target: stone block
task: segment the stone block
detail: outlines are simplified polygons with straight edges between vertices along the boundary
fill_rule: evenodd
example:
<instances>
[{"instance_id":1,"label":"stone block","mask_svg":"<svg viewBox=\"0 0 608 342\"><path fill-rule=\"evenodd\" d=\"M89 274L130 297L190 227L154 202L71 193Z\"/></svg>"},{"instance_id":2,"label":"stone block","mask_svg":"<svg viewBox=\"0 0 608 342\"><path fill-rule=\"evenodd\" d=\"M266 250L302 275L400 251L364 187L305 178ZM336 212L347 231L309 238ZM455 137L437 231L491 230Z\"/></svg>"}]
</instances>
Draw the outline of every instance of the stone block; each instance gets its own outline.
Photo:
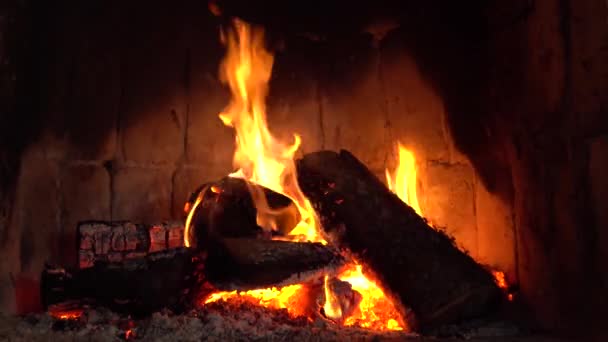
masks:
<instances>
[{"instance_id":1,"label":"stone block","mask_svg":"<svg viewBox=\"0 0 608 342\"><path fill-rule=\"evenodd\" d=\"M172 180L173 168L133 167L124 167L118 169L113 178L112 187L112 220L129 220L134 222L151 223L170 219L170 212L172 193Z\"/></svg>"},{"instance_id":2,"label":"stone block","mask_svg":"<svg viewBox=\"0 0 608 342\"><path fill-rule=\"evenodd\" d=\"M290 144L294 141L294 133L300 135L302 142L298 154L300 155L320 150L323 148L324 139L321 124L318 81L316 76L318 72L311 63L310 54L316 52L314 43L295 40L288 43L284 53L278 54L275 57L268 99L268 107L267 114L269 126L273 135L281 141Z\"/></svg>"},{"instance_id":3,"label":"stone block","mask_svg":"<svg viewBox=\"0 0 608 342\"><path fill-rule=\"evenodd\" d=\"M11 224L7 236L6 244L3 246L4 254L2 269L14 272L22 272L27 277L38 278L45 262L54 261L57 254L60 239L59 216L59 194L58 190L59 172L56 164L45 159L42 152L43 148L39 145L32 145L22 154L20 173L17 183L17 189Z\"/></svg>"},{"instance_id":4,"label":"stone block","mask_svg":"<svg viewBox=\"0 0 608 342\"><path fill-rule=\"evenodd\" d=\"M603 267L603 276L606 283L608 283L608 268L604 261L608 259L608 249L605 247L608 246L608 201L605 200L608 198L608 179L606 175L608 174L608 137L607 135L591 140L589 148L589 165L588 172L590 190L592 201L594 216L597 238L596 247L599 252L597 256L598 264Z\"/></svg>"},{"instance_id":5,"label":"stone block","mask_svg":"<svg viewBox=\"0 0 608 342\"><path fill-rule=\"evenodd\" d=\"M452 165L434 162L429 162L426 168L421 169L420 176L421 182L419 199L422 208L423 216L427 218L432 225L440 229L444 229L450 236L454 237L458 246L469 252L470 256L477 257L477 224L475 216L475 208L474 171L469 165Z\"/></svg>"},{"instance_id":6,"label":"stone block","mask_svg":"<svg viewBox=\"0 0 608 342\"><path fill-rule=\"evenodd\" d=\"M108 4L103 9L89 3L81 3L70 6L69 19L55 18L66 22L63 30L58 32L59 35L67 35L70 56L63 58L70 63L69 69L65 74L68 79L68 95L63 102L67 105L64 124L69 145L66 151L69 159L84 160L108 160L115 157L117 146L117 123L121 98L122 56L122 35L124 31L124 20L121 24L121 6ZM60 54L63 49L58 49Z\"/></svg>"},{"instance_id":7,"label":"stone block","mask_svg":"<svg viewBox=\"0 0 608 342\"><path fill-rule=\"evenodd\" d=\"M594 131L600 124L605 130L608 126L608 120L606 116L606 109L608 105L608 63L605 62L608 58L608 27L606 23L608 16L608 4L604 1L572 1L570 5L570 23L571 59L573 102L574 110L579 113L586 113L581 118L585 130Z\"/></svg>"},{"instance_id":8,"label":"stone block","mask_svg":"<svg viewBox=\"0 0 608 342\"><path fill-rule=\"evenodd\" d=\"M95 165L68 165L63 171L61 184L62 212L62 245L60 250L62 251L62 264L74 265L76 262L76 244L77 225L79 221L94 220L106 220L110 219L111 187L110 176L107 170L103 166Z\"/></svg>"},{"instance_id":9,"label":"stone block","mask_svg":"<svg viewBox=\"0 0 608 342\"><path fill-rule=\"evenodd\" d=\"M140 14L129 19L132 25L123 39L127 42L123 72L123 101L124 109L121 113L120 128L124 160L140 162L172 163L182 158L184 154L188 85L185 75L188 61L187 46L182 21L184 13L179 5L163 9L152 5L144 12L137 10ZM166 19L158 22L158 16Z\"/></svg>"},{"instance_id":10,"label":"stone block","mask_svg":"<svg viewBox=\"0 0 608 342\"><path fill-rule=\"evenodd\" d=\"M215 74L202 70L200 74L193 75L192 84L192 93L188 120L187 137L187 162L208 165L219 165L227 169L231 169L235 148L235 133L233 128L224 125L218 116L229 103L229 95L223 85L216 79Z\"/></svg>"},{"instance_id":11,"label":"stone block","mask_svg":"<svg viewBox=\"0 0 608 342\"><path fill-rule=\"evenodd\" d=\"M495 194L489 192L483 183L478 179L475 185L475 201L477 225L477 248L478 252L477 259L480 263L488 265L493 269L499 270L505 272L508 281L512 282L516 280L516 267L515 252L516 246L515 242L514 215L511 204L506 202Z\"/></svg>"},{"instance_id":12,"label":"stone block","mask_svg":"<svg viewBox=\"0 0 608 342\"><path fill-rule=\"evenodd\" d=\"M444 105L441 98L435 92L429 83L424 79L414 61L404 50L398 47L386 48L381 51L382 55L381 71L386 97L388 116L392 139L396 141L400 141L406 146L412 149L418 159L440 160L447 161L451 159L446 139L447 127L445 120Z\"/></svg>"},{"instance_id":13,"label":"stone block","mask_svg":"<svg viewBox=\"0 0 608 342\"><path fill-rule=\"evenodd\" d=\"M390 152L391 142L390 132L387 124L387 115L385 103L385 95L382 88L378 68L378 53L372 49L371 45L358 46L358 54L348 55L344 52L338 53L333 58L341 61L330 70L321 84L321 109L325 148L332 150L347 149L363 162L376 174L382 173L385 168L385 160ZM343 51L353 51L352 47L345 46Z\"/></svg>"}]
</instances>

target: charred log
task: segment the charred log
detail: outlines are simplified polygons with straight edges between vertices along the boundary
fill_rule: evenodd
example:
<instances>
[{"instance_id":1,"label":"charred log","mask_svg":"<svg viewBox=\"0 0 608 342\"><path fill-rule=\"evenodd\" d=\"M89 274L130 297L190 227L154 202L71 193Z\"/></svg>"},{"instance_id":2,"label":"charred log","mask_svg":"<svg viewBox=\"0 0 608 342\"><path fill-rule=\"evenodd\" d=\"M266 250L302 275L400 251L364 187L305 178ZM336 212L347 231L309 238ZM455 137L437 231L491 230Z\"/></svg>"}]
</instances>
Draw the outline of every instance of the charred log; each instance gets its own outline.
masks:
<instances>
[{"instance_id":1,"label":"charred log","mask_svg":"<svg viewBox=\"0 0 608 342\"><path fill-rule=\"evenodd\" d=\"M344 259L337 250L317 243L304 243L284 241L249 239L243 238L226 238L220 240L208 250L209 255L206 267L206 273L210 282L218 288L243 290L274 286L283 286L303 283L320 278L327 273L333 273L343 265Z\"/></svg>"},{"instance_id":2,"label":"charred log","mask_svg":"<svg viewBox=\"0 0 608 342\"><path fill-rule=\"evenodd\" d=\"M117 262L97 261L94 266L85 269L69 271L63 268L48 266L43 270L41 278L41 296L44 307L55 304L70 301L85 301L90 300L119 312L126 312L137 315L145 314L165 308L182 311L192 305L196 292L203 289L204 277L202 272L204 266L201 255L192 249L179 248L160 252L152 253L144 257L127 259Z\"/></svg>"},{"instance_id":3,"label":"charred log","mask_svg":"<svg viewBox=\"0 0 608 342\"><path fill-rule=\"evenodd\" d=\"M221 180L203 185L193 193L186 205L186 211L193 210L189 233L190 240L193 245L203 244L215 238L267 238L273 235L284 235L293 229L299 221L299 211L293 202L287 197L262 186L250 183L240 178L226 177ZM274 231L265 230L259 225L257 211L254 202L255 197L257 202L264 201L270 211L264 214L275 222Z\"/></svg>"},{"instance_id":4,"label":"charred log","mask_svg":"<svg viewBox=\"0 0 608 342\"><path fill-rule=\"evenodd\" d=\"M441 232L429 226L424 219L395 195L357 159L347 151L338 152L324 151L306 155L297 163L298 179L301 189L312 203L320 217L324 229L340 247L346 247L374 270L376 276L399 301L414 311L421 329L469 318L487 313L500 297L500 291L495 284L492 276L469 256L455 247L452 240Z\"/></svg>"},{"instance_id":5,"label":"charred log","mask_svg":"<svg viewBox=\"0 0 608 342\"><path fill-rule=\"evenodd\" d=\"M89 300L120 312L143 315L165 308L169 308L177 312L187 309L196 302L197 298L216 290L244 290L274 286L283 286L297 284L317 279L325 273L335 271L342 265L343 257L335 250L320 244L240 238L223 238L214 240L206 251L190 248L171 249L136 258L128 258L117 261L107 261L97 260L92 267L76 270L48 266L43 272L41 278L41 297L45 306L71 301L85 302Z\"/></svg>"}]
</instances>

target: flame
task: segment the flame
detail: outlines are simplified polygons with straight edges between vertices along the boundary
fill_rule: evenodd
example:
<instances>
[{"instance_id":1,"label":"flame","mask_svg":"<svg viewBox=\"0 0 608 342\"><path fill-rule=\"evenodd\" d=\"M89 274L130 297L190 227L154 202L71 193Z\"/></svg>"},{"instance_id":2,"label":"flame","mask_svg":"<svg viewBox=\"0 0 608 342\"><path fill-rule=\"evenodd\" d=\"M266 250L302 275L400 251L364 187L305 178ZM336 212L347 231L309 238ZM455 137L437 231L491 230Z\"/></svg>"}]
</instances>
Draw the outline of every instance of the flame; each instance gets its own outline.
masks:
<instances>
[{"instance_id":1,"label":"flame","mask_svg":"<svg viewBox=\"0 0 608 342\"><path fill-rule=\"evenodd\" d=\"M514 297L512 293L508 293L509 289L509 286L507 280L506 282L505 272L495 270L491 272L494 277L496 285L505 292L506 292L508 301L513 301Z\"/></svg>"},{"instance_id":2,"label":"flame","mask_svg":"<svg viewBox=\"0 0 608 342\"><path fill-rule=\"evenodd\" d=\"M298 295L303 286L301 285L291 285L280 288L272 287L273 288L260 289L245 291L225 291L213 293L204 300L203 304L206 304L222 300L226 301L229 300L239 299L271 308L278 309L285 309L294 317L302 315L302 309L297 305L293 305L299 301Z\"/></svg>"},{"instance_id":3,"label":"flame","mask_svg":"<svg viewBox=\"0 0 608 342\"><path fill-rule=\"evenodd\" d=\"M362 295L362 300L356 313L346 319L345 325L350 326L356 325L377 330L403 330L406 325L404 321L401 317L394 304L386 295L380 286L375 282L363 274L363 266L359 264L354 264L339 275L338 279L348 282L353 286L351 287Z\"/></svg>"},{"instance_id":4,"label":"flame","mask_svg":"<svg viewBox=\"0 0 608 342\"><path fill-rule=\"evenodd\" d=\"M300 135L294 134L294 141L291 145L278 140L269 132L266 117L265 99L272 70L273 56L265 49L263 33L261 29L250 26L241 20L234 19L234 30L230 30L222 35L223 41L227 46L227 53L220 69L222 80L228 84L232 93L232 99L227 107L219 116L223 123L234 128L236 132L236 149L233 162L239 176L251 182L256 183L288 197L296 204L302 219L289 235L300 236L301 240L326 243L319 233L316 216L311 205L298 187L294 155L300 146L301 140ZM267 230L276 229L276 211L270 209L262 191L251 188L253 200L256 206L258 224Z\"/></svg>"},{"instance_id":5,"label":"flame","mask_svg":"<svg viewBox=\"0 0 608 342\"><path fill-rule=\"evenodd\" d=\"M57 319L66 320L75 320L80 318L83 314L83 310L79 309L74 309L72 310L57 311L51 310L50 309L49 314L53 317Z\"/></svg>"},{"instance_id":6,"label":"flame","mask_svg":"<svg viewBox=\"0 0 608 342\"><path fill-rule=\"evenodd\" d=\"M417 174L415 157L413 153L407 149L399 142L397 145L399 159L397 167L392 174L387 168L385 171L388 187L392 191L404 202L414 209L418 215L422 216L422 212L420 208L417 196Z\"/></svg>"},{"instance_id":7,"label":"flame","mask_svg":"<svg viewBox=\"0 0 608 342\"><path fill-rule=\"evenodd\" d=\"M342 315L342 310L340 304L338 300L332 292L329 287L328 282L329 277L330 276L326 275L324 281L324 285L325 303L323 307L325 314L328 318L335 319L341 319L343 314Z\"/></svg>"},{"instance_id":8,"label":"flame","mask_svg":"<svg viewBox=\"0 0 608 342\"><path fill-rule=\"evenodd\" d=\"M301 137L294 133L294 141L290 144L278 140L269 131L266 116L265 100L272 69L273 57L264 47L263 31L235 18L234 29L221 33L222 42L227 46L227 52L220 69L221 80L228 84L232 94L231 102L219 116L224 124L234 128L236 133L236 148L233 163L237 171L229 175L258 184L289 197L298 208L301 220L290 233L289 240L318 242L327 244L319 228L318 219L311 204L301 191L298 184L294 156L300 145ZM350 317L343 317L339 304L331 301L336 298L327 284L327 275L324 288L326 300L324 307L327 316L344 319L346 325L355 325L382 330L402 330L404 326L403 321L392 302L387 298L379 286L364 275L361 267L353 261L347 271L341 275L343 280L347 279L363 297L359 310ZM271 288L246 291L219 292L212 294L202 302L206 304L220 300L245 300L267 307L287 310L293 316L301 315L306 312L302 299L303 285L294 285L281 288ZM276 229L278 213L270 208L262 191L257 187L250 187L251 194L256 207L258 225L268 230ZM185 245L190 247L189 236L189 228L193 213L202 200L203 190L191 208L186 222Z\"/></svg>"}]
</instances>

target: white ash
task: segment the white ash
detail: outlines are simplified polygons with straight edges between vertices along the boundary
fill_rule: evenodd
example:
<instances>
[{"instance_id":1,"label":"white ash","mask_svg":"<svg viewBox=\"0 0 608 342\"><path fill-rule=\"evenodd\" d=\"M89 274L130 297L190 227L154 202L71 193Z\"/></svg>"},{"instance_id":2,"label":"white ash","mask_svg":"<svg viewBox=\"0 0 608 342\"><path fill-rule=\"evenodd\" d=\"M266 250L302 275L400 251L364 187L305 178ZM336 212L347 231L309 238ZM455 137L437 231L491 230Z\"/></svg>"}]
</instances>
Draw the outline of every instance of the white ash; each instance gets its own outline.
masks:
<instances>
[{"instance_id":1,"label":"white ash","mask_svg":"<svg viewBox=\"0 0 608 342\"><path fill-rule=\"evenodd\" d=\"M0 315L0 340L13 341L124 341L129 330L129 340L136 341L283 341L398 341L409 339L419 341L427 339L416 335L404 332L379 332L356 328L338 326L321 319L311 322L303 317L295 319L289 316L286 310L269 309L248 303L215 302L185 314L175 315L168 311L155 313L144 319L134 320L103 309L87 309L79 319L64 321L56 319L45 313L24 317L4 316ZM491 342L501 336L510 336L514 333L510 327L506 333L500 323L470 330L465 334L460 334L461 338L477 340L482 337ZM519 337L507 341L526 341L527 339Z\"/></svg>"}]
</instances>

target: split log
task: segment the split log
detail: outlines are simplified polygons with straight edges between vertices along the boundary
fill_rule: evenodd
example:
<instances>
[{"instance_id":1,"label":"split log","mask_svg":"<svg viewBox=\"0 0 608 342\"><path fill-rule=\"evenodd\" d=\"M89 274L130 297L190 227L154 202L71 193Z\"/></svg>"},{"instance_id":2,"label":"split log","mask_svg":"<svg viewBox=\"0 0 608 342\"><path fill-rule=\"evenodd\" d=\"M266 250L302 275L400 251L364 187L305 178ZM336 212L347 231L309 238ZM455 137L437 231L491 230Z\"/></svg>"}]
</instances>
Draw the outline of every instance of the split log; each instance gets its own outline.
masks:
<instances>
[{"instance_id":1,"label":"split log","mask_svg":"<svg viewBox=\"0 0 608 342\"><path fill-rule=\"evenodd\" d=\"M183 224L178 222L171 222L155 224L138 224L127 221L85 221L79 223L77 229L77 239L79 268L85 268L92 267L97 261L118 262L129 259L137 259L152 253L183 246Z\"/></svg>"},{"instance_id":2,"label":"split log","mask_svg":"<svg viewBox=\"0 0 608 342\"><path fill-rule=\"evenodd\" d=\"M160 252L152 253L144 257L127 259L117 262L97 261L93 267L71 271L58 267L48 266L43 270L41 278L41 294L42 302L45 308L51 305L68 301L84 301L90 299L97 303L108 307L118 312L125 312L136 315L148 314L166 307L180 312L192 305L195 295L204 289L204 277L201 272L204 264L198 252L191 249L179 248Z\"/></svg>"},{"instance_id":3,"label":"split log","mask_svg":"<svg viewBox=\"0 0 608 342\"><path fill-rule=\"evenodd\" d=\"M342 264L342 256L335 250L317 243L305 243L239 238L217 239L210 249L202 252L192 248L180 248L152 253L140 258L130 258L115 262L97 260L92 267L73 271L69 271L58 267L46 267L41 276L41 296L45 307L57 303L90 299L119 312L143 315L165 308L182 311L194 304L197 298L216 290L245 290L275 286L283 286L297 284L315 279L330 271L336 271Z\"/></svg>"},{"instance_id":4,"label":"split log","mask_svg":"<svg viewBox=\"0 0 608 342\"><path fill-rule=\"evenodd\" d=\"M199 242L204 243L209 240L217 237L240 238L244 237L255 238L268 238L272 235L285 235L296 226L300 219L299 212L295 204L287 197L262 186L250 183L240 178L225 177L217 181L205 184L198 188L191 196L184 209L187 213L194 208L189 233L190 240L194 246ZM258 222L258 212L254 203L254 198L259 198L265 201L267 207L261 220L272 220L274 224L274 231L264 230L260 225L264 226L263 222Z\"/></svg>"},{"instance_id":5,"label":"split log","mask_svg":"<svg viewBox=\"0 0 608 342\"><path fill-rule=\"evenodd\" d=\"M339 247L346 247L373 270L374 274L396 299L415 312L420 330L473 317L487 313L500 298L500 291L494 282L494 278L467 254L460 251L446 235L428 225L426 221L394 194L358 160L348 152L343 150L338 153L331 151L323 151L306 155L297 162L298 180L300 187L316 209L324 229Z\"/></svg>"},{"instance_id":6,"label":"split log","mask_svg":"<svg viewBox=\"0 0 608 342\"><path fill-rule=\"evenodd\" d=\"M240 238L222 238L208 250L208 259L206 265L206 274L210 282L216 287L227 290L244 290L276 286L283 286L303 283L320 278L326 273L335 274L344 263L344 258L337 250L318 243L307 243L271 240L264 240Z\"/></svg>"}]
</instances>

